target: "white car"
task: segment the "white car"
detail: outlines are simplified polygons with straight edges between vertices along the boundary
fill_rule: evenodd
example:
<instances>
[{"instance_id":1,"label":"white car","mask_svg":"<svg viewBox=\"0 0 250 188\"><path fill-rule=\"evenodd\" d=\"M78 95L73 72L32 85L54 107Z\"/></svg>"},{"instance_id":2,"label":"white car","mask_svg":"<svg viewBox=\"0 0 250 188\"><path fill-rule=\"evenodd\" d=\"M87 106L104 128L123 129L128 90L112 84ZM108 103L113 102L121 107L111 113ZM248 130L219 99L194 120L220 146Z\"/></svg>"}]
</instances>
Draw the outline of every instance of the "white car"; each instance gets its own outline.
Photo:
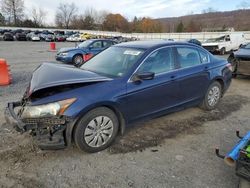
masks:
<instances>
[{"instance_id":1,"label":"white car","mask_svg":"<svg viewBox=\"0 0 250 188\"><path fill-rule=\"evenodd\" d=\"M223 55L227 52L234 51L232 50L237 50L241 45L245 44L246 41L243 33L229 33L231 34L224 35L220 37L216 38L212 38L205 41L202 45L204 48L213 53L215 52L219 52L222 56Z\"/></svg>"},{"instance_id":2,"label":"white car","mask_svg":"<svg viewBox=\"0 0 250 188\"><path fill-rule=\"evenodd\" d=\"M39 36L37 35L33 35L32 37L31 35L31 40L34 41L40 41L41 40Z\"/></svg>"},{"instance_id":3,"label":"white car","mask_svg":"<svg viewBox=\"0 0 250 188\"><path fill-rule=\"evenodd\" d=\"M72 35L70 37L66 38L66 41L71 42L82 42L83 41L80 36L80 34L76 34Z\"/></svg>"}]
</instances>

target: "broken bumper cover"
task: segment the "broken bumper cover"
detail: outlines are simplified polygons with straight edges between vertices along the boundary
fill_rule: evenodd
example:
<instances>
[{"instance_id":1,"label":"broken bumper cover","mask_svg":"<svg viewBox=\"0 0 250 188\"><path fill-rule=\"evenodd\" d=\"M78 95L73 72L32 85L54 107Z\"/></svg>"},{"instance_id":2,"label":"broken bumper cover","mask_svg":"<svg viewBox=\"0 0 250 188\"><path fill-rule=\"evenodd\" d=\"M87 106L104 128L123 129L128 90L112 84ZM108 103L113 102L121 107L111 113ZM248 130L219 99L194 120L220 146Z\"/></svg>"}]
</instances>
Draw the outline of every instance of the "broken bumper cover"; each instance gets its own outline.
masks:
<instances>
[{"instance_id":1,"label":"broken bumper cover","mask_svg":"<svg viewBox=\"0 0 250 188\"><path fill-rule=\"evenodd\" d=\"M38 146L42 149L62 149L66 147L65 131L67 126L71 121L70 119L65 116L43 117L45 118L36 118L20 119L15 112L14 109L18 107L21 107L22 103L20 102L11 102L13 103L8 103L7 107L5 111L5 119L7 123L11 125L19 132L23 133L29 131L31 131L32 134L36 140Z\"/></svg>"}]
</instances>

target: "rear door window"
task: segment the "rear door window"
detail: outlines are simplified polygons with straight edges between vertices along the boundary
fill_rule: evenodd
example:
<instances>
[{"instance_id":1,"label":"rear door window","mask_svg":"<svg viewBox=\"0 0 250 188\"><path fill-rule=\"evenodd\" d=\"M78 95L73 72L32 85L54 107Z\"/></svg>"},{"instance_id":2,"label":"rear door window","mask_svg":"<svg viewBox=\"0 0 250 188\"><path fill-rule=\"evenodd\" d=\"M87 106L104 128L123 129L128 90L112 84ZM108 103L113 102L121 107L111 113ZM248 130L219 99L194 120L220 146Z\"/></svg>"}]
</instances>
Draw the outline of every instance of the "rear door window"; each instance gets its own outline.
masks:
<instances>
[{"instance_id":1,"label":"rear door window","mask_svg":"<svg viewBox=\"0 0 250 188\"><path fill-rule=\"evenodd\" d=\"M188 47L178 47L176 48L177 52L177 59L180 65L180 68L186 68L195 66L201 64L200 54L199 53L197 49Z\"/></svg>"}]
</instances>

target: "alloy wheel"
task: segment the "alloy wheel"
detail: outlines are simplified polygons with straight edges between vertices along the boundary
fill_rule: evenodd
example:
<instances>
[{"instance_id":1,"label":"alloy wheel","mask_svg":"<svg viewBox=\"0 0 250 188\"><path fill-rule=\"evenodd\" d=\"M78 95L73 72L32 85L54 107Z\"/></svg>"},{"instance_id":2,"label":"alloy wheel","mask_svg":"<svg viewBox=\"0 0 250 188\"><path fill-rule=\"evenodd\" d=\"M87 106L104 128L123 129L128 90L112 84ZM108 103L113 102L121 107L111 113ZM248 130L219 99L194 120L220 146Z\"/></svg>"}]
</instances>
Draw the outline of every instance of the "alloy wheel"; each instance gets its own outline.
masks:
<instances>
[{"instance_id":1,"label":"alloy wheel","mask_svg":"<svg viewBox=\"0 0 250 188\"><path fill-rule=\"evenodd\" d=\"M86 143L91 147L99 147L104 145L108 142L111 137L113 133L114 126L112 121L109 117L105 116L98 116L90 121L86 127L85 131L84 132L84 138Z\"/></svg>"},{"instance_id":2,"label":"alloy wheel","mask_svg":"<svg viewBox=\"0 0 250 188\"><path fill-rule=\"evenodd\" d=\"M220 88L217 86L215 86L211 88L208 93L208 102L209 106L213 107L214 106L219 102L220 96Z\"/></svg>"}]
</instances>

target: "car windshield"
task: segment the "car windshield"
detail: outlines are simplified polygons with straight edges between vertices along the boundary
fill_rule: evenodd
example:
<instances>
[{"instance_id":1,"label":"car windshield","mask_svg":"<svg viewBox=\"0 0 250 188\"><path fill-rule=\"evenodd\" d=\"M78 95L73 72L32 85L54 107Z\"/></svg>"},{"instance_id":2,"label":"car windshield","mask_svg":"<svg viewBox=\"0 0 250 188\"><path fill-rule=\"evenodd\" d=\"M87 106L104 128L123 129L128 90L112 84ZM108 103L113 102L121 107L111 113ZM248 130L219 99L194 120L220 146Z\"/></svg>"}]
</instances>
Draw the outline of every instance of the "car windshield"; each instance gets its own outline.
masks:
<instances>
[{"instance_id":1,"label":"car windshield","mask_svg":"<svg viewBox=\"0 0 250 188\"><path fill-rule=\"evenodd\" d=\"M215 38L207 39L206 42L223 42L225 38L225 36L217 38Z\"/></svg>"},{"instance_id":2,"label":"car windshield","mask_svg":"<svg viewBox=\"0 0 250 188\"><path fill-rule=\"evenodd\" d=\"M81 66L81 68L87 70L108 76L109 77L121 77L127 73L133 65L137 62L144 52L143 50L134 49L134 48L115 47L111 47L96 56L91 59Z\"/></svg>"},{"instance_id":3,"label":"car windshield","mask_svg":"<svg viewBox=\"0 0 250 188\"><path fill-rule=\"evenodd\" d=\"M85 48L89 46L93 41L89 40L88 40L86 41L85 41L79 44L78 47L79 48Z\"/></svg>"}]
</instances>

